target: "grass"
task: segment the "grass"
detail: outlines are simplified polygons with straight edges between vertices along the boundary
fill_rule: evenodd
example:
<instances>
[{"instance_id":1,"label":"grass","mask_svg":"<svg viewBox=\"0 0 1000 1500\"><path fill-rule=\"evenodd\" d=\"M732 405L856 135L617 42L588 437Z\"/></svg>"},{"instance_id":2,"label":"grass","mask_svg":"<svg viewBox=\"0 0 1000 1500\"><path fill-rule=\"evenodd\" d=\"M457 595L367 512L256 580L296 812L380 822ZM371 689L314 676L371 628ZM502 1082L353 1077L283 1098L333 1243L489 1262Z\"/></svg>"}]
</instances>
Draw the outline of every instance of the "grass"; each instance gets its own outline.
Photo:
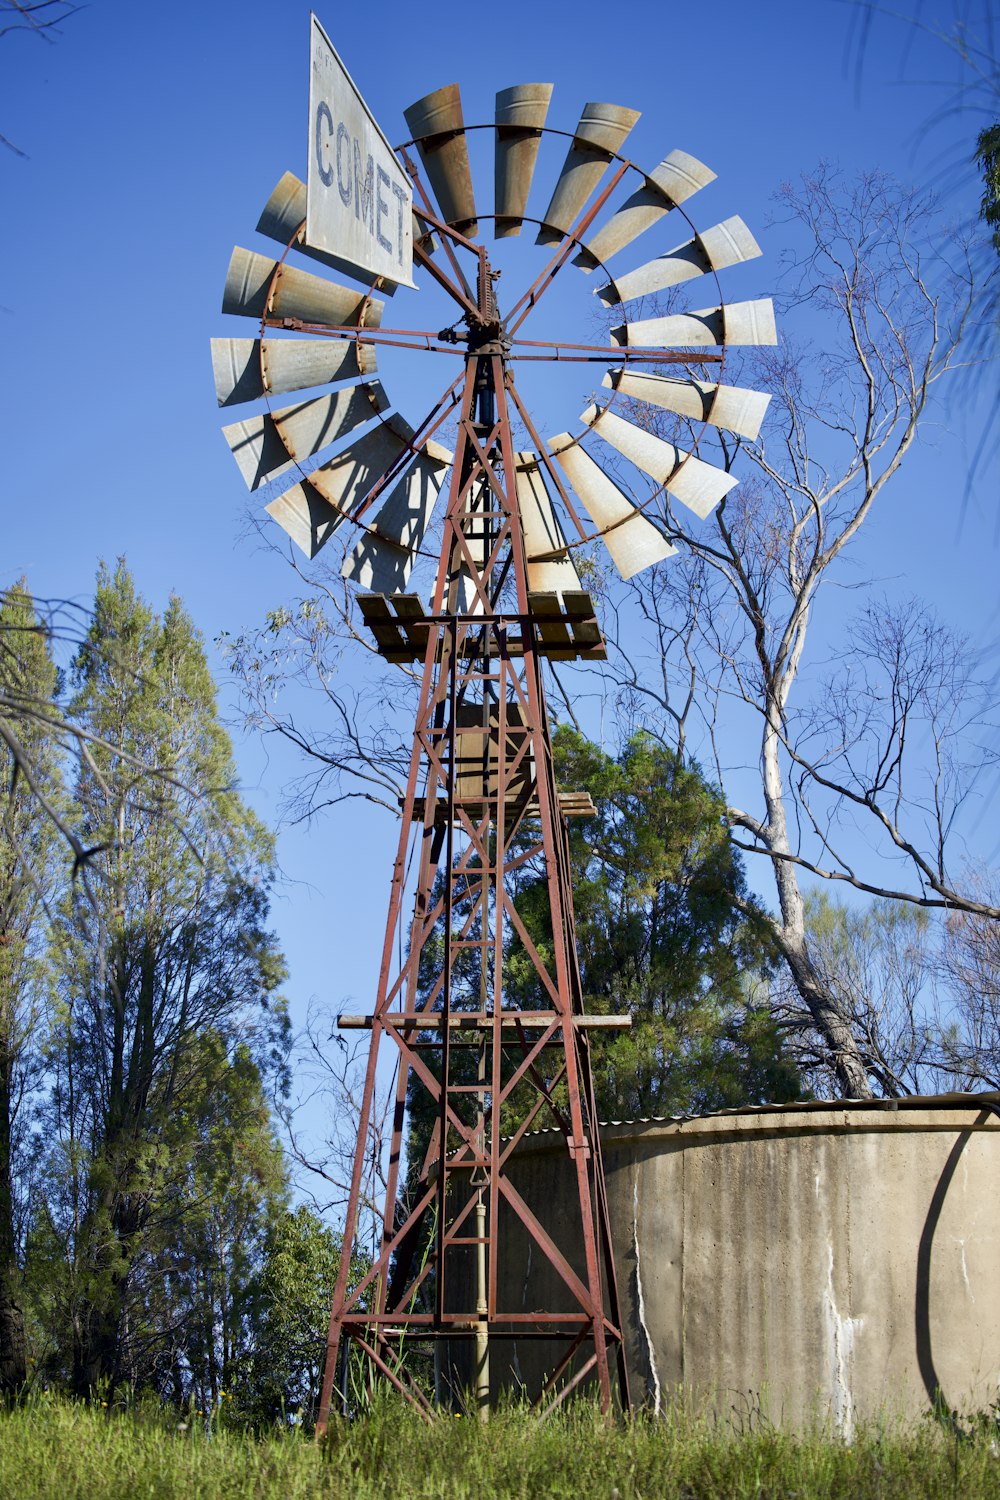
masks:
<instances>
[{"instance_id":1,"label":"grass","mask_svg":"<svg viewBox=\"0 0 1000 1500\"><path fill-rule=\"evenodd\" d=\"M338 1424L323 1447L293 1432L259 1436L194 1423L182 1432L162 1410L142 1406L119 1414L44 1395L0 1417L0 1498L7 1500L131 1500L131 1496L163 1500L305 1500L320 1496L366 1500L393 1495L401 1500L679 1500L916 1500L1000 1500L1000 1455L989 1430L964 1438L932 1422L860 1432L849 1445L820 1434L796 1438L766 1430L741 1436L688 1416L609 1427L586 1405L543 1424L516 1410L500 1413L486 1428L469 1418L450 1418L429 1427L391 1402L350 1426Z\"/></svg>"}]
</instances>

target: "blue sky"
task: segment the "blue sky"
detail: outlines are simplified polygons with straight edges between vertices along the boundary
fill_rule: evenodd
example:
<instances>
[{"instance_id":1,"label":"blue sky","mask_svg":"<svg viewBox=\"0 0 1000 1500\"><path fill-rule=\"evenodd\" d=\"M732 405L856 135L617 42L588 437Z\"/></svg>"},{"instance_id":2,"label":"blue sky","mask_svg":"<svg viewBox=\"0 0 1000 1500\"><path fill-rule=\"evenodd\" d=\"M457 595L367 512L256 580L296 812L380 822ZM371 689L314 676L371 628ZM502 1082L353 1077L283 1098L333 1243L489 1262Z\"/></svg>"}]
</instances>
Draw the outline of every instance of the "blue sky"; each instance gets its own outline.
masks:
<instances>
[{"instance_id":1,"label":"blue sky","mask_svg":"<svg viewBox=\"0 0 1000 1500\"><path fill-rule=\"evenodd\" d=\"M26 155L0 150L4 234L0 238L4 459L0 580L25 573L38 595L88 597L98 559L125 554L145 596L158 607L177 590L209 641L253 624L297 591L282 558L244 537L248 499L222 437L212 386L208 338L253 331L227 326L218 309L232 244L266 249L252 233L263 202L284 169L305 173L308 77L308 4L179 0L165 7L90 0L51 47L23 33L0 39L0 128ZM971 153L977 120L958 113L928 140L926 125L955 72L946 51L888 18L874 24L860 81L849 56L855 7L837 0L766 0L755 6L725 0L704 8L659 3L546 5L512 0L491 8L404 7L391 1L374 6L320 7L317 13L390 140L405 139L402 108L442 83L461 82L467 120L489 120L496 88L539 77L556 83L550 122L571 130L584 100L608 99L642 109L628 154L652 165L678 145L717 171L710 208L746 217L766 250L747 295L764 291L781 247L781 227L766 228L770 198L780 184L826 158L851 171L878 166L917 182L964 180L949 200L957 213L973 211L974 181L955 170ZM374 986L394 835L389 818L360 805L281 839L286 882L274 915L293 970L289 989L297 1014L313 995L367 1009ZM906 579L951 621L984 638L995 637L996 470L986 471L964 514L961 487L968 436L958 402L940 415L893 501L869 528L865 565ZM246 740L238 751L248 792L264 817L273 821L289 769ZM952 5L944 0L919 10L928 24L950 25ZM223 698L232 708L235 696L219 671Z\"/></svg>"}]
</instances>

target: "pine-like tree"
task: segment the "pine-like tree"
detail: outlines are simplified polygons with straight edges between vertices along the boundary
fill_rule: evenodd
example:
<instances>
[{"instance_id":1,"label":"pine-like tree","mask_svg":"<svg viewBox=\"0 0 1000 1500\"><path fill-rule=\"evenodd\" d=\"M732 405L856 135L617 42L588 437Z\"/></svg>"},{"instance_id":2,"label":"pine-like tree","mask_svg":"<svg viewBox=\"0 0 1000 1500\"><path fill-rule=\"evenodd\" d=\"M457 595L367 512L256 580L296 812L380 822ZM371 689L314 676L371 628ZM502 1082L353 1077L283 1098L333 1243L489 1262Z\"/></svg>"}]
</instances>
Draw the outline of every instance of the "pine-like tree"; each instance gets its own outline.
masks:
<instances>
[{"instance_id":1,"label":"pine-like tree","mask_svg":"<svg viewBox=\"0 0 1000 1500\"><path fill-rule=\"evenodd\" d=\"M81 1395L122 1379L142 1379L153 1357L146 1306L149 1279L162 1274L162 1214L194 1212L190 1150L203 1124L203 1102L227 1084L240 1049L265 1076L283 1066L286 1019L276 993L285 971L267 922L274 843L237 794L230 741L221 724L201 638L175 597L160 620L142 601L124 564L99 571L92 624L74 662L71 718L94 739L79 764L73 796L96 878L68 902L57 956L59 1007L51 1037L52 1096L47 1135L49 1183L46 1234L62 1247L61 1282L54 1299L71 1334L61 1368Z\"/></svg>"},{"instance_id":2,"label":"pine-like tree","mask_svg":"<svg viewBox=\"0 0 1000 1500\"><path fill-rule=\"evenodd\" d=\"M754 994L767 996L767 979L777 960L767 915L747 887L741 859L730 838L723 799L697 768L647 733L637 733L614 759L568 727L559 728L553 745L559 785L592 793L598 816L572 821L569 829L577 935L586 1010L631 1014L632 1030L594 1043L594 1069L598 1106L604 1118L701 1112L761 1102L781 1102L800 1098L800 1082L766 1006L754 1005ZM520 897L530 931L544 935L548 920L543 887L529 883Z\"/></svg>"},{"instance_id":3,"label":"pine-like tree","mask_svg":"<svg viewBox=\"0 0 1000 1500\"><path fill-rule=\"evenodd\" d=\"M590 792L597 815L571 820L569 835L577 945L585 1011L630 1015L630 1031L592 1038L591 1051L597 1108L602 1119L703 1112L761 1102L787 1102L801 1097L801 1082L766 1002L768 980L777 959L770 923L750 891L727 826L723 800L697 768L645 733L636 734L614 758L565 725L552 738L556 779L561 789ZM514 901L532 943L544 962L551 962L552 928L546 879L529 861L520 869ZM505 953L506 999L525 1009L550 1008L522 944L515 937ZM418 1084L409 1095L408 1186L412 1190L438 1113L428 1091ZM514 1130L539 1097L533 1083L520 1082L501 1111L501 1132ZM452 967L453 994L475 1000L480 976L472 949ZM452 1055L452 1081L467 1084L475 1075L476 1053ZM438 949L430 943L422 954L421 985L436 979ZM475 1103L468 1093L452 1106L472 1124ZM512 1076L520 1057L512 1047L501 1066L501 1077ZM552 1098L562 1100L565 1085L555 1085ZM538 1123L555 1123L544 1110Z\"/></svg>"},{"instance_id":4,"label":"pine-like tree","mask_svg":"<svg viewBox=\"0 0 1000 1500\"><path fill-rule=\"evenodd\" d=\"M0 1396L9 1397L23 1385L27 1374L25 1324L20 1292L21 1275L20 1250L24 1175L25 1115L38 1073L41 989L47 929L46 904L52 900L56 869L53 857L55 829L39 798L59 799L57 756L44 723L56 690L56 670L24 579L0 595L0 697L18 713L16 744L0 738ZM19 764L22 754L30 762L33 787Z\"/></svg>"}]
</instances>

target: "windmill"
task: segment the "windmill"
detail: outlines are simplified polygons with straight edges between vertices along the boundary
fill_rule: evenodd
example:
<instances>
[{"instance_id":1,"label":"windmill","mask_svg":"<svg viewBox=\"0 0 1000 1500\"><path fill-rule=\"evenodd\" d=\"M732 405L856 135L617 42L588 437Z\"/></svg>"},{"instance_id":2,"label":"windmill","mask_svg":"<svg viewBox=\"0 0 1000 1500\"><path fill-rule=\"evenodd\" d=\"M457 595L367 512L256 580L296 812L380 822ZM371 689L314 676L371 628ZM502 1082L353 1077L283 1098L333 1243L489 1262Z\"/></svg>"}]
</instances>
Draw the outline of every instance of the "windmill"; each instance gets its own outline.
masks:
<instances>
[{"instance_id":1,"label":"windmill","mask_svg":"<svg viewBox=\"0 0 1000 1500\"><path fill-rule=\"evenodd\" d=\"M625 580L676 551L650 510L664 494L705 518L737 479L623 413L657 411L755 438L769 398L722 381L727 347L776 342L770 301L723 303L717 273L761 252L739 217L696 230L684 207L715 175L679 148L648 172L621 153L637 111L589 102L570 131L548 125L552 86L526 83L499 91L493 122L467 126L457 84L438 89L404 111L410 139L392 151L359 100L329 104L332 77L342 100L354 87L314 18L309 185L286 172L265 206L257 230L283 248L277 257L237 247L227 277L222 310L257 322L257 337L212 340L218 404L258 403L253 413L226 426L225 435L250 489L270 485L268 512L311 559L335 532L349 537L342 569L382 656L420 672L420 690L374 1010L340 1022L372 1031L318 1422L325 1426L348 1339L375 1371L429 1415L434 1404L406 1356L413 1344L469 1341L476 1405L488 1409L490 1349L499 1341L544 1340L552 1355L535 1404L547 1411L589 1379L605 1407L630 1401L590 1063L593 1030L628 1025L628 1017L586 1015L575 943L566 818L593 810L588 798L555 785L544 664L603 659L604 639L576 562L597 541ZM579 1213L558 1244L515 1184L517 1143L540 1123L561 1131ZM542 435L516 379L520 362L596 366L608 396L585 407L578 430ZM349 1283L381 1056L396 1062L385 1202L372 1264L356 1285ZM599 302L621 318L599 344L568 328L565 343L527 338L525 326L560 275L588 277ZM499 1267L514 1227L552 1272L561 1292L553 1309L505 1305ZM377 356L391 348L421 351L434 399L414 426L394 408L377 374ZM458 309L454 324L436 332L387 315L387 297L412 285L411 266ZM499 295L492 243L534 232L540 270L524 291ZM545 884L551 932L541 952L518 910L512 884L529 864ZM434 1119L422 1161L410 1160L402 1196L406 1108L417 1099ZM477 207L470 142L493 143L493 213ZM695 309L641 317L643 300L709 285ZM532 181L543 143L554 140L561 166L548 199ZM651 229L674 230L674 246L643 261L632 246ZM437 558L428 601L408 589L417 558ZM345 228L326 232L321 205L332 203ZM649 498L638 504L625 489L648 479ZM530 1094L506 1135L500 1117ZM510 952L517 951L522 982L509 984Z\"/></svg>"}]
</instances>

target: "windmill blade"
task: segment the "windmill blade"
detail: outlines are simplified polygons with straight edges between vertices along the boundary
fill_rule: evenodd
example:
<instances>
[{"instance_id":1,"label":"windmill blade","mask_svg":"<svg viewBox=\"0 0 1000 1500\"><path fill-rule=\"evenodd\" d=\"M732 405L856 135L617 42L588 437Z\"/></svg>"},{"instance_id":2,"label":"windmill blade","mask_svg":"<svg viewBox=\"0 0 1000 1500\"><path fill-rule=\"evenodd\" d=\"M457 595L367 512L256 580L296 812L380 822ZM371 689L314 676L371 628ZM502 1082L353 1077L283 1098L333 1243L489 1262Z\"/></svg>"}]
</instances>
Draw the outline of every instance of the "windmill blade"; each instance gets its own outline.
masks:
<instances>
[{"instance_id":1,"label":"windmill blade","mask_svg":"<svg viewBox=\"0 0 1000 1500\"><path fill-rule=\"evenodd\" d=\"M248 487L254 490L386 410L390 405L380 381L343 390L229 425L223 431Z\"/></svg>"},{"instance_id":2,"label":"windmill blade","mask_svg":"<svg viewBox=\"0 0 1000 1500\"><path fill-rule=\"evenodd\" d=\"M553 84L517 84L496 94L495 171L495 238L519 236L532 181L540 140L553 90Z\"/></svg>"},{"instance_id":3,"label":"windmill blade","mask_svg":"<svg viewBox=\"0 0 1000 1500\"><path fill-rule=\"evenodd\" d=\"M274 319L289 318L332 327L347 326L380 327L384 305L381 300L289 265L238 247L233 252L227 275L222 312L260 319L266 315Z\"/></svg>"},{"instance_id":4,"label":"windmill blade","mask_svg":"<svg viewBox=\"0 0 1000 1500\"><path fill-rule=\"evenodd\" d=\"M678 414L694 421L706 422L753 440L757 437L771 397L766 394L743 388L694 380L676 380L654 374L628 371L619 368L606 373L601 383L630 397Z\"/></svg>"},{"instance_id":5,"label":"windmill blade","mask_svg":"<svg viewBox=\"0 0 1000 1500\"><path fill-rule=\"evenodd\" d=\"M557 242L571 226L590 197L618 149L640 116L640 112L611 104L590 102L584 108L536 240L539 245Z\"/></svg>"},{"instance_id":6,"label":"windmill blade","mask_svg":"<svg viewBox=\"0 0 1000 1500\"><path fill-rule=\"evenodd\" d=\"M717 177L713 171L688 153L673 150L646 179L645 184L628 198L621 208L604 226L585 241L584 247L574 259L574 263L588 273L600 262L605 262L666 215L674 207L684 202Z\"/></svg>"},{"instance_id":7,"label":"windmill blade","mask_svg":"<svg viewBox=\"0 0 1000 1500\"><path fill-rule=\"evenodd\" d=\"M675 554L677 550L633 503L621 491L604 471L568 432L548 440L548 446L561 466L578 498L597 528L619 574L626 581L644 569Z\"/></svg>"},{"instance_id":8,"label":"windmill blade","mask_svg":"<svg viewBox=\"0 0 1000 1500\"><path fill-rule=\"evenodd\" d=\"M536 455L532 452L519 452L516 456L516 493L521 521L527 565L528 592L551 592L578 591L582 588L581 580L566 548L566 539L552 505ZM550 556L561 551L563 556Z\"/></svg>"},{"instance_id":9,"label":"windmill blade","mask_svg":"<svg viewBox=\"0 0 1000 1500\"><path fill-rule=\"evenodd\" d=\"M380 508L375 522L370 525L342 567L342 576L369 591L382 594L398 594L406 588L417 552L421 545L454 454L439 444L429 440Z\"/></svg>"},{"instance_id":10,"label":"windmill blade","mask_svg":"<svg viewBox=\"0 0 1000 1500\"><path fill-rule=\"evenodd\" d=\"M285 531L308 558L313 559L345 517L305 480L266 505L266 511Z\"/></svg>"},{"instance_id":11,"label":"windmill blade","mask_svg":"<svg viewBox=\"0 0 1000 1500\"><path fill-rule=\"evenodd\" d=\"M370 375L377 369L374 347L353 342L311 339L246 339L212 338L213 369L218 405L225 406L241 404L269 394L280 394Z\"/></svg>"},{"instance_id":12,"label":"windmill blade","mask_svg":"<svg viewBox=\"0 0 1000 1500\"><path fill-rule=\"evenodd\" d=\"M711 271L715 271L759 257L763 252L741 218L735 216L700 233L680 246L597 289L596 295L609 306L673 287Z\"/></svg>"},{"instance_id":13,"label":"windmill blade","mask_svg":"<svg viewBox=\"0 0 1000 1500\"><path fill-rule=\"evenodd\" d=\"M466 235L474 235L478 227L459 85L451 84L432 92L403 111L415 141L444 221Z\"/></svg>"},{"instance_id":14,"label":"windmill blade","mask_svg":"<svg viewBox=\"0 0 1000 1500\"><path fill-rule=\"evenodd\" d=\"M658 318L619 325L611 330L611 340L620 346L657 347L678 347L740 345L776 345L777 338L772 299L758 299Z\"/></svg>"},{"instance_id":15,"label":"windmill blade","mask_svg":"<svg viewBox=\"0 0 1000 1500\"><path fill-rule=\"evenodd\" d=\"M309 245L305 238L305 224L307 209L307 187L293 172L285 172L272 192L257 224L258 232L285 246L292 246L297 252L331 268L359 279L364 279L355 266L337 256ZM396 284L384 278L379 278L380 289L385 296L392 297L397 289ZM375 278L367 277L369 283Z\"/></svg>"},{"instance_id":16,"label":"windmill blade","mask_svg":"<svg viewBox=\"0 0 1000 1500\"><path fill-rule=\"evenodd\" d=\"M345 518L352 504L366 493L411 444L414 430L397 414L393 414L266 506L266 510L311 559Z\"/></svg>"},{"instance_id":17,"label":"windmill blade","mask_svg":"<svg viewBox=\"0 0 1000 1500\"><path fill-rule=\"evenodd\" d=\"M669 493L704 520L718 503L738 481L735 477L617 416L613 412L591 405L581 416L581 420L631 462L668 489Z\"/></svg>"}]
</instances>

